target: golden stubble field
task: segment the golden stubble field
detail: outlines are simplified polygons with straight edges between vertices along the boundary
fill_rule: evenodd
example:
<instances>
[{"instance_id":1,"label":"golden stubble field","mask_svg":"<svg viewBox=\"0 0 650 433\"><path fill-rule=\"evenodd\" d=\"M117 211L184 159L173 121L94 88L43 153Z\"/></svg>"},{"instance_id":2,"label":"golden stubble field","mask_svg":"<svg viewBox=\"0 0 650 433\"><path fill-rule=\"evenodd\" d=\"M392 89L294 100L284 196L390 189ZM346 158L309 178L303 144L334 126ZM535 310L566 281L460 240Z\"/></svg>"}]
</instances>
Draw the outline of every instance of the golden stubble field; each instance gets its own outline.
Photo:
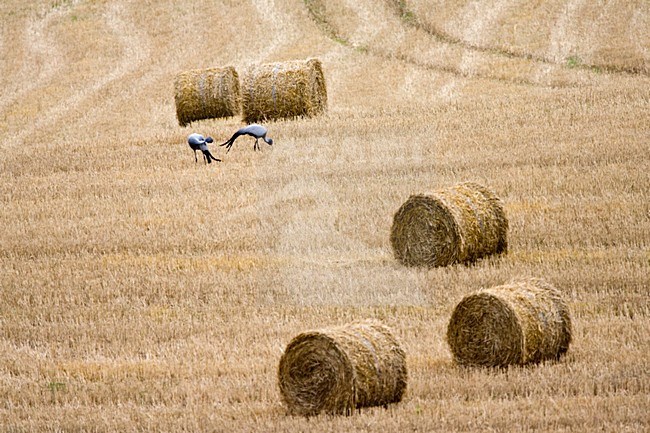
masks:
<instances>
[{"instance_id":1,"label":"golden stubble field","mask_svg":"<svg viewBox=\"0 0 650 433\"><path fill-rule=\"evenodd\" d=\"M648 431L650 423L650 8L646 1L579 2L334 0L175 1L6 1L0 10L0 431ZM388 408L366 409L351 417L290 418L282 406L276 380L278 360L290 339L302 331L367 318L380 319L394 330L407 354L409 381L404 401ZM252 140L240 139L229 154L213 147L222 164L196 164L185 137L194 130L223 141L242 124L239 118L201 121L183 129L176 124L173 96L173 76L184 69L231 65L239 69L253 63L308 57L323 60L330 107L324 117L267 123L274 145L253 153ZM455 367L444 338L451 311L465 294L521 276L543 277L564 291L574 322L573 344L560 362L502 371ZM510 223L509 254L473 264L426 270L403 268L393 258L388 238L393 214L409 195L452 185L463 180L484 183L503 199Z\"/></svg>"}]
</instances>

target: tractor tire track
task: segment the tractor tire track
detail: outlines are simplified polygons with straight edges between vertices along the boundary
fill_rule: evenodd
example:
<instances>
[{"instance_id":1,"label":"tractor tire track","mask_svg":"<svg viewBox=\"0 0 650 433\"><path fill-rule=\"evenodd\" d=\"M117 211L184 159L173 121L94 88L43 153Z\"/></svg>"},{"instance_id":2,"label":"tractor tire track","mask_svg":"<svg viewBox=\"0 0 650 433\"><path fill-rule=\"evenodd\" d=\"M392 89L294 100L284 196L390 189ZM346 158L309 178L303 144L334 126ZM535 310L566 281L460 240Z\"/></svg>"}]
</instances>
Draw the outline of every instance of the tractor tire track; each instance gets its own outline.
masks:
<instances>
[{"instance_id":1,"label":"tractor tire track","mask_svg":"<svg viewBox=\"0 0 650 433\"><path fill-rule=\"evenodd\" d=\"M396 15L402 19L406 24L427 33L434 39L440 42L461 47L468 50L486 54L498 55L506 58L527 60L542 63L555 64L554 62L541 56L537 56L533 54L498 48L487 47L474 43L466 42L463 38L459 38L438 29L434 26L419 19L416 13L408 8L405 1L395 0L386 0ZM466 30L466 34L476 33L479 28L483 28L486 26L477 24ZM493 20L496 17L492 16Z\"/></svg>"},{"instance_id":2,"label":"tractor tire track","mask_svg":"<svg viewBox=\"0 0 650 433\"><path fill-rule=\"evenodd\" d=\"M305 36L304 31L299 25L298 19L292 11L292 6L282 4L284 0L253 0L252 3L264 27L271 30L273 35L263 48L254 58L265 60L272 57L272 53L278 53L284 48L290 48L297 41ZM281 25L281 31L277 28Z\"/></svg>"},{"instance_id":3,"label":"tractor tire track","mask_svg":"<svg viewBox=\"0 0 650 433\"><path fill-rule=\"evenodd\" d=\"M650 27L650 13L642 16L641 12L637 10L634 14L631 20L631 24L628 31L630 40L635 41L636 50L639 52L644 60L642 69L646 75L650 75L650 36L647 31Z\"/></svg>"},{"instance_id":4,"label":"tractor tire track","mask_svg":"<svg viewBox=\"0 0 650 433\"><path fill-rule=\"evenodd\" d=\"M101 118L101 112L109 111L123 99L133 97L125 94L113 95L109 98L103 98L101 93L109 90L112 85L121 80L128 80L129 75L142 71L142 77L132 83L129 87L133 89L139 89L146 81L150 81L155 78L154 74L149 74L149 69L156 67L151 61L151 46L148 35L137 29L137 25L131 20L129 11L122 6L114 5L105 13L106 23L111 32L115 34L122 49L122 58L118 66L92 86L93 92L83 102L79 101L78 106L86 102L91 104L90 109L84 109L79 122L88 121L92 124L94 119ZM100 103L92 104L92 99L101 99ZM159 64L166 59L157 59ZM134 8L138 4L131 2Z\"/></svg>"},{"instance_id":5,"label":"tractor tire track","mask_svg":"<svg viewBox=\"0 0 650 433\"><path fill-rule=\"evenodd\" d=\"M124 9L121 4L110 3L103 16L106 25L116 36L122 48L122 58L111 71L104 75L95 79L94 83L82 88L39 115L39 120L28 125L16 134L11 141L15 143L20 143L26 138L58 122L80 106L84 102L89 100L109 85L137 69L149 56L149 51L140 48L147 45L139 42L140 36L134 26L124 20Z\"/></svg>"},{"instance_id":6,"label":"tractor tire track","mask_svg":"<svg viewBox=\"0 0 650 433\"><path fill-rule=\"evenodd\" d=\"M451 44L481 53L501 56L505 58L526 60L541 64L547 72L551 67L567 67L562 64L571 53L570 49L566 49L567 44L566 33L571 21L568 17L573 17L583 2L582 0L570 2L567 6L567 12L560 17L553 27L548 55L540 55L502 47L496 47L481 45L478 38L472 36L472 31L477 29L474 24L466 28L462 37L456 37L437 28L432 24L422 20L407 6L407 2L402 0L386 0L396 15L404 21L406 25L410 25L427 33L433 38L441 42ZM612 64L578 64L570 68L591 71L596 68L609 73L650 75L648 67L624 66ZM647 59L647 50L644 50L640 43L643 37L629 37L641 48L637 50ZM495 18L495 14L504 9L505 4L500 1L496 8L491 11L490 17ZM484 27L485 19L473 21L480 28ZM636 19L642 14L638 10L635 15ZM638 29L647 29L648 27L639 26ZM638 27L632 25L629 31ZM558 55L564 52L564 56Z\"/></svg>"},{"instance_id":7,"label":"tractor tire track","mask_svg":"<svg viewBox=\"0 0 650 433\"><path fill-rule=\"evenodd\" d=\"M16 101L35 89L51 82L56 74L65 67L60 60L62 56L61 50L54 39L48 35L48 30L53 21L68 13L79 2L77 0L65 6L54 8L46 13L33 16L26 22L19 42L25 50L25 55L18 71L15 75L21 79L7 80L7 85L0 94L0 113Z\"/></svg>"},{"instance_id":8,"label":"tractor tire track","mask_svg":"<svg viewBox=\"0 0 650 433\"><path fill-rule=\"evenodd\" d=\"M587 79L576 72L576 78L561 76L556 81L550 72L565 69L557 65L545 64L547 73L540 77L535 73L540 67L531 60L488 50L478 50L451 40L432 35L418 26L404 25L399 16L399 9L395 9L395 2L390 0L384 5L387 10L392 10L393 25L402 29L400 32L394 31L393 43L398 40L410 38L409 48L403 49L399 47L387 50L385 48L376 46L372 39L356 39L352 36L344 33L334 24L335 20L329 15L326 4L319 0L310 0L305 4L312 19L324 33L334 40L349 48L387 60L397 60L426 70L445 73L468 79L482 79L509 84L543 87L573 87L581 85ZM348 6L362 17L364 16L363 9L368 7L362 2L350 2ZM369 26L378 27L382 20L376 18L368 23ZM373 36L379 34L381 30L376 28L368 35ZM509 69L510 75L499 74L501 69ZM373 5L373 13L378 14L377 5ZM422 53L431 53L427 58L423 58ZM584 75L590 72L581 71Z\"/></svg>"}]
</instances>

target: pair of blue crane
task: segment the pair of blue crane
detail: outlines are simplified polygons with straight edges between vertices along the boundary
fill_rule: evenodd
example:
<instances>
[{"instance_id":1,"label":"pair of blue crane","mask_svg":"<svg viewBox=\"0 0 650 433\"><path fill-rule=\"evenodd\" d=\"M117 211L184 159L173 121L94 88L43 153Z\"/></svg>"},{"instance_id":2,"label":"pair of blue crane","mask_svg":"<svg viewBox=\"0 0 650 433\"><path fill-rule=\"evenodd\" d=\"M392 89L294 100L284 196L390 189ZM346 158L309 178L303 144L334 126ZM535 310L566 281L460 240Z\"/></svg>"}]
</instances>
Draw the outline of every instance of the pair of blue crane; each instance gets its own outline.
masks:
<instances>
[{"instance_id":1,"label":"pair of blue crane","mask_svg":"<svg viewBox=\"0 0 650 433\"><path fill-rule=\"evenodd\" d=\"M252 136L256 139L253 148L255 150L260 150L259 139L263 139L268 145L273 145L273 139L265 137L268 131L266 127L256 124L252 124L237 130L230 139L219 145L221 146L225 146L228 153L235 141L239 136L246 135ZM206 163L210 163L214 160L220 162L222 159L215 158L210 152L206 144L213 143L213 137L204 137L202 134L194 133L188 136L188 143L190 147L194 152L195 156L195 162L199 162L196 155L197 150L200 150L203 154L204 160Z\"/></svg>"}]
</instances>

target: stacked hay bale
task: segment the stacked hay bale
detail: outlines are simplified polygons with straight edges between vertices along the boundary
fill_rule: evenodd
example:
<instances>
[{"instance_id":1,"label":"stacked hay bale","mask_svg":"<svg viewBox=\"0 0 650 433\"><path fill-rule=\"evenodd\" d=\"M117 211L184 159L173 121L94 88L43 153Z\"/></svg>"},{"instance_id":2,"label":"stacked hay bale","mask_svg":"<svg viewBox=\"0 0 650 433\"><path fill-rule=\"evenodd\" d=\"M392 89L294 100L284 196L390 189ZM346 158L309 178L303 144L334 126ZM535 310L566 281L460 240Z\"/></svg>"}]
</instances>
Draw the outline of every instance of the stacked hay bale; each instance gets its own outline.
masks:
<instances>
[{"instance_id":1,"label":"stacked hay bale","mask_svg":"<svg viewBox=\"0 0 650 433\"><path fill-rule=\"evenodd\" d=\"M185 126L194 121L203 119L236 116L240 111L240 86L238 72L232 67L219 68L198 69L181 72L176 75L174 83L176 112L179 125Z\"/></svg>"},{"instance_id":2,"label":"stacked hay bale","mask_svg":"<svg viewBox=\"0 0 650 433\"><path fill-rule=\"evenodd\" d=\"M405 354L388 328L377 321L369 321L305 332L295 337L288 345L279 363L278 379L282 397L290 413L308 416L323 412L333 414L351 414L356 408L384 405L400 401L406 388L407 378Z\"/></svg>"},{"instance_id":3,"label":"stacked hay bale","mask_svg":"<svg viewBox=\"0 0 650 433\"><path fill-rule=\"evenodd\" d=\"M412 195L400 208L394 216L390 239L396 259L408 266L426 266L431 267L444 266L455 263L469 263L491 254L499 254L507 251L507 238L508 222L501 202L495 194L477 183L467 182L427 195Z\"/></svg>"},{"instance_id":4,"label":"stacked hay bale","mask_svg":"<svg viewBox=\"0 0 650 433\"><path fill-rule=\"evenodd\" d=\"M321 61L317 59L309 59L305 61L292 61L257 65L249 67L242 76L242 108L244 120L249 123L269 120L291 118L302 116L312 117L325 111L327 104L327 93Z\"/></svg>"},{"instance_id":5,"label":"stacked hay bale","mask_svg":"<svg viewBox=\"0 0 650 433\"><path fill-rule=\"evenodd\" d=\"M449 322L447 332L447 340L455 360L461 365L492 366L522 365L558 358L567 351L571 340L571 322L568 307L557 289L542 279L531 278L512 281L505 285L481 290L464 298L456 307Z\"/></svg>"}]
</instances>

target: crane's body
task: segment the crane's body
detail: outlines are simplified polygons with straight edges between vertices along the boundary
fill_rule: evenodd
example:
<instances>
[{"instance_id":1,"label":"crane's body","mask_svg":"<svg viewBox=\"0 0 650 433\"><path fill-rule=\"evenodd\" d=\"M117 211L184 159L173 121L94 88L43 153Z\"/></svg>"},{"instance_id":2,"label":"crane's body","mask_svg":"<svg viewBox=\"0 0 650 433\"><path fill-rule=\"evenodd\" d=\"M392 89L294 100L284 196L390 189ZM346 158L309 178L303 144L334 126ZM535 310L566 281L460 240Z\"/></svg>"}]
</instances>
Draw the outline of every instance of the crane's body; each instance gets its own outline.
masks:
<instances>
[{"instance_id":1,"label":"crane's body","mask_svg":"<svg viewBox=\"0 0 650 433\"><path fill-rule=\"evenodd\" d=\"M268 145L273 145L273 140L266 137L267 132L267 128L258 124L252 124L245 127L241 128L236 132L233 135L230 139L220 145L221 146L225 146L228 153L234 142L237 138L242 135L248 135L253 137L256 139L253 148L255 150L260 150L259 143L258 144L259 139L263 139Z\"/></svg>"},{"instance_id":2,"label":"crane's body","mask_svg":"<svg viewBox=\"0 0 650 433\"><path fill-rule=\"evenodd\" d=\"M213 142L212 136L206 138L200 134L196 133L188 135L188 143L190 147L194 152L195 156L195 162L199 162L196 156L196 151L199 150L203 153L204 161L208 163L212 163L212 160L221 162L221 160L213 156L208 149L207 144Z\"/></svg>"}]
</instances>

